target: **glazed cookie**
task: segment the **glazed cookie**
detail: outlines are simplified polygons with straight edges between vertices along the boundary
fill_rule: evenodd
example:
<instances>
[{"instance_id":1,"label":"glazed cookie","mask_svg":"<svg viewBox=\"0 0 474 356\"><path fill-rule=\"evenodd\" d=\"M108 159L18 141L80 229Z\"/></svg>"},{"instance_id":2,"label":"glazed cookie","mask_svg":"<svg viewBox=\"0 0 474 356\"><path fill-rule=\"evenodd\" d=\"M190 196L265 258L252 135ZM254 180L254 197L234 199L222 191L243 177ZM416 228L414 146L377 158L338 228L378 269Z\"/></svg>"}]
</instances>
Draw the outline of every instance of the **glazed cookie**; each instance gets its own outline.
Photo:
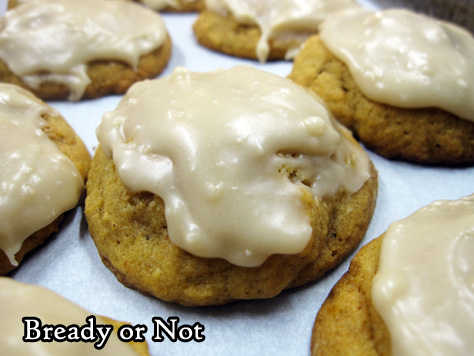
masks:
<instances>
[{"instance_id":1,"label":"glazed cookie","mask_svg":"<svg viewBox=\"0 0 474 356\"><path fill-rule=\"evenodd\" d=\"M7 10L8 9L12 9L22 4L22 1L20 0L8 0ZM29 2L28 0L25 2Z\"/></svg>"},{"instance_id":2,"label":"glazed cookie","mask_svg":"<svg viewBox=\"0 0 474 356\"><path fill-rule=\"evenodd\" d=\"M37 1L35 0L8 0L8 9L12 9L23 4L28 3L32 1ZM133 1L131 0L107 0L110 1Z\"/></svg>"},{"instance_id":3,"label":"glazed cookie","mask_svg":"<svg viewBox=\"0 0 474 356\"><path fill-rule=\"evenodd\" d=\"M0 190L2 198L0 202L0 275L5 275L15 268L27 253L41 244L54 232L58 231L58 226L62 219L62 214L77 205L83 190L90 164L89 152L81 140L58 112L22 88L9 84L0 84L0 150L2 165L0 171L1 185Z\"/></svg>"},{"instance_id":4,"label":"glazed cookie","mask_svg":"<svg viewBox=\"0 0 474 356\"><path fill-rule=\"evenodd\" d=\"M85 212L91 235L103 261L123 284L164 300L192 306L222 304L237 300L273 297L286 288L299 286L316 279L335 266L357 245L365 233L375 205L377 186L376 173L367 155L345 128L332 119L324 105L314 94L284 78L249 67L244 66L207 73L195 73L179 67L169 77L135 84L114 111L105 114L97 131L100 145L94 156L88 181Z\"/></svg>"},{"instance_id":5,"label":"glazed cookie","mask_svg":"<svg viewBox=\"0 0 474 356\"><path fill-rule=\"evenodd\" d=\"M0 21L0 81L16 84L31 90L39 97L46 100L76 100L98 97L111 94L122 94L135 82L148 78L153 78L163 71L169 60L171 49L171 41L159 14L136 3L125 1L83 0L36 0L22 5L8 11Z\"/></svg>"},{"instance_id":6,"label":"glazed cookie","mask_svg":"<svg viewBox=\"0 0 474 356\"><path fill-rule=\"evenodd\" d=\"M7 8L10 9L12 9L23 4L31 2L37 0L8 0L8 4ZM131 0L115 0L118 1L133 1ZM114 0L108 0L111 1L116 1Z\"/></svg>"},{"instance_id":7,"label":"glazed cookie","mask_svg":"<svg viewBox=\"0 0 474 356\"><path fill-rule=\"evenodd\" d=\"M206 10L201 13L193 27L197 39L200 44L212 50L234 56L253 59L257 59L262 62L278 59L293 59L302 43L311 35L317 33L319 24L330 14L337 11L358 6L351 0L318 0L314 1L300 0L259 0L258 3L254 0L231 1L227 0L206 0Z\"/></svg>"},{"instance_id":8,"label":"glazed cookie","mask_svg":"<svg viewBox=\"0 0 474 356\"><path fill-rule=\"evenodd\" d=\"M16 281L7 277L0 277L0 310L2 317L0 325L0 345L2 352L8 355L46 355L50 356L63 355L73 356L78 355L97 355L150 356L146 342L139 343L135 342L121 342L117 336L117 331L119 327L126 324L107 317L94 315L81 307L50 290L42 287ZM44 325L54 326L59 325L66 327L80 327L84 325L109 325L113 326L113 331L109 331L108 337L95 333L91 336L95 339L90 341L84 341L74 340L81 332L74 333L66 331L58 335L65 338L68 333L71 337L72 341L30 342L25 342L21 339L28 335L26 326L28 321L21 321L26 317L35 317ZM95 320L90 320L91 315ZM35 322L29 322L34 326ZM31 332L32 336L36 332Z\"/></svg>"},{"instance_id":9,"label":"glazed cookie","mask_svg":"<svg viewBox=\"0 0 474 356\"><path fill-rule=\"evenodd\" d=\"M159 11L172 12L196 12L204 10L205 6L205 0L135 0L152 9Z\"/></svg>"},{"instance_id":10,"label":"glazed cookie","mask_svg":"<svg viewBox=\"0 0 474 356\"><path fill-rule=\"evenodd\" d=\"M336 118L351 130L362 143L384 157L428 164L471 164L474 160L474 47L474 38L463 29L403 10L388 10L380 12L373 12L366 10L353 10L330 18L323 25L320 35L309 39L295 60L290 78L318 94L326 103Z\"/></svg>"},{"instance_id":11,"label":"glazed cookie","mask_svg":"<svg viewBox=\"0 0 474 356\"><path fill-rule=\"evenodd\" d=\"M312 355L432 355L437 353L463 355L469 354L474 348L471 331L474 326L474 293L472 282L474 243L474 220L474 195L457 200L435 202L404 219L391 224L385 233L362 248L351 262L350 269L333 288L316 317L311 344Z\"/></svg>"}]
</instances>

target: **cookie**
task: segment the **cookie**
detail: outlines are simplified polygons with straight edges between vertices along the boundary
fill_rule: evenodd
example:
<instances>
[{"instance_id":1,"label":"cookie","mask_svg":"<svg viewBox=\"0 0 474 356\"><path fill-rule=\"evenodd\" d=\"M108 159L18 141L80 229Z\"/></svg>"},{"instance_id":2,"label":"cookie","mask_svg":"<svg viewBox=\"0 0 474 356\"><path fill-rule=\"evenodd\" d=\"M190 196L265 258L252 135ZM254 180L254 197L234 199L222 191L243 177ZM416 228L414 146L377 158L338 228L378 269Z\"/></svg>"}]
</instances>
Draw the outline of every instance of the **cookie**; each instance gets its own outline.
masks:
<instances>
[{"instance_id":1,"label":"cookie","mask_svg":"<svg viewBox=\"0 0 474 356\"><path fill-rule=\"evenodd\" d=\"M139 2L150 8L158 11L169 12L198 12L204 10L205 6L205 0L136 0Z\"/></svg>"},{"instance_id":2,"label":"cookie","mask_svg":"<svg viewBox=\"0 0 474 356\"><path fill-rule=\"evenodd\" d=\"M166 12L196 12L204 10L205 6L205 0L135 0L138 2L154 10ZM11 9L21 4L32 1L33 0L10 0L8 3L8 8ZM130 0L122 0L125 1L132 1Z\"/></svg>"},{"instance_id":3,"label":"cookie","mask_svg":"<svg viewBox=\"0 0 474 356\"><path fill-rule=\"evenodd\" d=\"M472 250L472 214L474 200L472 196L453 201L438 201L391 225L385 233L362 248L353 259L347 272L333 288L319 311L314 324L311 343L312 355L388 355L420 353L431 354L441 349L459 354L467 354L471 349L469 327L471 318L472 300L465 292L472 288L468 279L463 279L464 273L472 264L469 257ZM438 337L442 329L445 337Z\"/></svg>"},{"instance_id":4,"label":"cookie","mask_svg":"<svg viewBox=\"0 0 474 356\"><path fill-rule=\"evenodd\" d=\"M37 1L35 0L8 0L8 4L7 9L12 9L23 4L33 1ZM132 1L130 0L117 0L120 1Z\"/></svg>"},{"instance_id":5,"label":"cookie","mask_svg":"<svg viewBox=\"0 0 474 356\"><path fill-rule=\"evenodd\" d=\"M434 98L435 102L425 107L400 107L373 99L358 86L350 67L330 50L320 36L314 36L307 41L295 61L289 78L317 93L326 103L336 118L353 132L355 137L359 139L366 147L387 158L426 164L439 164L448 165L471 164L474 160L474 122L436 106L442 101ZM425 101L442 93L431 94L428 88L411 93L406 88L388 96L393 98L400 93L407 97L421 95ZM453 98L455 110L463 107L465 90L447 89L447 93L460 93L458 97ZM421 67L420 71L424 71L429 78L437 73L449 81L450 73ZM384 78L384 70L378 69L382 76L366 74L371 78ZM449 85L433 83L433 88L445 88ZM396 69L387 69L387 76ZM401 73L398 80L404 80ZM380 84L382 88L390 85ZM409 88L411 83L404 86ZM452 94L445 94L446 98ZM452 85L457 86L456 81Z\"/></svg>"},{"instance_id":6,"label":"cookie","mask_svg":"<svg viewBox=\"0 0 474 356\"><path fill-rule=\"evenodd\" d=\"M104 263L124 285L164 300L192 306L225 304L236 300L274 297L286 288L296 287L317 279L340 262L359 242L365 233L375 205L377 189L377 174L366 154L345 129L331 118L321 101L310 92L284 78L244 66L224 71L197 74L178 67L169 77L136 84L128 92L115 111L106 113L97 132L100 144L94 156L87 184L85 211L90 233ZM143 136L150 132L154 138L150 141Z\"/></svg>"},{"instance_id":7,"label":"cookie","mask_svg":"<svg viewBox=\"0 0 474 356\"><path fill-rule=\"evenodd\" d=\"M21 1L15 0L9 0L8 2L7 9L11 9L16 7L20 5L21 3Z\"/></svg>"},{"instance_id":8,"label":"cookie","mask_svg":"<svg viewBox=\"0 0 474 356\"><path fill-rule=\"evenodd\" d=\"M312 333L311 346L312 355L390 355L390 337L386 325L371 303L371 292L372 280L377 270L379 254L382 236L361 248L351 262L349 270L331 291L318 313Z\"/></svg>"},{"instance_id":9,"label":"cookie","mask_svg":"<svg viewBox=\"0 0 474 356\"><path fill-rule=\"evenodd\" d=\"M0 277L0 294L2 318L0 341L0 345L3 351L10 355L27 354L43 354L47 355L66 354L95 354L108 355L149 356L147 342L121 342L117 335L118 329L126 323L102 316L95 315L47 288L16 281L7 277ZM43 325L49 324L50 327L62 326L68 328L61 333L54 334L55 340L47 341L34 341L24 342L23 338L34 338L39 334L34 327L38 321ZM106 340L104 336L105 332L100 337L96 330L90 336L94 339L86 341L76 339L81 335L88 337L87 330L93 326L108 325L114 327ZM73 333L68 329L74 327L79 328L86 325L87 331ZM27 322L24 318L35 318L36 321ZM67 334L73 341L65 340ZM95 318L92 322L90 317ZM29 328L33 329L28 332Z\"/></svg>"},{"instance_id":10,"label":"cookie","mask_svg":"<svg viewBox=\"0 0 474 356\"><path fill-rule=\"evenodd\" d=\"M292 59L298 51L300 46L310 35L318 32L318 26L328 14L343 9L358 6L351 0L305 2L301 5L293 1L260 1L258 8L250 1L241 0L237 2L223 1L207 1L206 10L201 12L193 27L194 32L198 42L203 46L218 52L242 58L257 59L261 62L272 60Z\"/></svg>"},{"instance_id":11,"label":"cookie","mask_svg":"<svg viewBox=\"0 0 474 356\"><path fill-rule=\"evenodd\" d=\"M44 242L50 235L58 230L64 212L72 208L78 203L90 165L90 154L82 141L60 114L25 90L10 84L0 84L0 90L4 99L0 109L2 159L3 163L1 173L3 183L1 211L2 227L0 234L0 275L5 275L15 268L23 259L25 255Z\"/></svg>"},{"instance_id":12,"label":"cookie","mask_svg":"<svg viewBox=\"0 0 474 356\"><path fill-rule=\"evenodd\" d=\"M75 100L95 98L112 94L123 94L133 83L159 75L167 65L171 51L171 41L160 15L133 2L119 1L88 0L87 4L71 0L41 0L27 3L8 11L3 18L3 26L0 32L0 81L15 84L28 89L44 100ZM54 46L45 42L53 33L55 38ZM30 27L33 22L36 24L33 31Z\"/></svg>"}]
</instances>

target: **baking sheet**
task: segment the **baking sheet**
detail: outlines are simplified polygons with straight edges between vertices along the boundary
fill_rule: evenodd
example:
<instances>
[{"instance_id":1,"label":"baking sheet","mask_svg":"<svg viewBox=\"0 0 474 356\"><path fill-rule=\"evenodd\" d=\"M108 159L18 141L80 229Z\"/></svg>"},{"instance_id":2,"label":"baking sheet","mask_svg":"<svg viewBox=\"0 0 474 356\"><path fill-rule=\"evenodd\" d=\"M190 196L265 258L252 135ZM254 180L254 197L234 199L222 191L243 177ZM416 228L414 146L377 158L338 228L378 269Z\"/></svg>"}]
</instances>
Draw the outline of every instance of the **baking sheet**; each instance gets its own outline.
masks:
<instances>
[{"instance_id":1,"label":"baking sheet","mask_svg":"<svg viewBox=\"0 0 474 356\"><path fill-rule=\"evenodd\" d=\"M123 286L102 263L88 232L82 205L67 214L61 226L61 231L27 258L11 276L18 280L48 287L94 313L137 324L146 324L149 331L145 334L152 355L309 355L312 326L318 310L331 288L347 269L353 252L344 263L320 280L304 287L284 292L273 299L241 302L218 307L188 308L151 298ZM366 235L359 248L385 231L389 224L410 214L419 208L439 199L454 199L474 193L474 168L453 168L425 167L408 163L391 161L368 152L379 173L379 190L376 210ZM164 75L170 74L176 66L183 66L195 71L207 71L219 68L229 68L238 64L248 64L285 77L291 72L292 62L276 62L264 64L221 55L200 47L196 44L191 27L196 18L197 14L163 14L164 19L174 44L172 57ZM104 98L76 103L62 102L50 102L68 121L84 141L92 155L97 145L95 130L99 124L103 113L116 107L120 96L111 96ZM206 339L202 342L171 342L166 337L164 342L153 342L153 317L160 317L165 320L170 317L179 317L179 325L200 323L205 327L203 334ZM374 8L378 6L370 1L362 1L363 6ZM5 8L7 1L3 0L0 5Z\"/></svg>"}]
</instances>

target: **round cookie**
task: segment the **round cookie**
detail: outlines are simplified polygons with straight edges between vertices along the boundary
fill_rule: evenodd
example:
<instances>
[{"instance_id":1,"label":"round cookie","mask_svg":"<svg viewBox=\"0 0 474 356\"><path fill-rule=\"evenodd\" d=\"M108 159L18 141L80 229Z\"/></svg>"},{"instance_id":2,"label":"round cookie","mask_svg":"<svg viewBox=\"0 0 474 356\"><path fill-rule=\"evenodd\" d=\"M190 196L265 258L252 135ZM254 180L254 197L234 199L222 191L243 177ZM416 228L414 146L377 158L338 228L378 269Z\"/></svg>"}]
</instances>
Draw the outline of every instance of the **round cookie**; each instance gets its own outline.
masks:
<instances>
[{"instance_id":1,"label":"round cookie","mask_svg":"<svg viewBox=\"0 0 474 356\"><path fill-rule=\"evenodd\" d=\"M294 255L273 255L262 266L254 268L239 267L224 260L197 257L181 249L170 242L164 213L165 207L161 198L149 192L133 193L124 186L119 177L114 164L99 147L94 156L87 184L86 213L89 229L103 262L124 285L165 300L191 306L224 304L241 299L269 298L279 294L283 289L299 286L319 278L342 261L345 256L359 243L365 233L375 205L377 182L375 171L360 191L350 196L344 194L319 202L312 200L307 202L312 217L313 237L304 252Z\"/></svg>"},{"instance_id":2,"label":"round cookie","mask_svg":"<svg viewBox=\"0 0 474 356\"><path fill-rule=\"evenodd\" d=\"M472 352L473 343L470 331L473 325L472 312L474 303L472 285L472 254L474 250L473 220L474 206L474 194L454 200L443 200L435 201L401 220L393 222L383 234L362 248L352 260L349 269L332 289L317 315L312 334L311 347L312 355L424 355L437 353L463 355Z\"/></svg>"},{"instance_id":3,"label":"round cookie","mask_svg":"<svg viewBox=\"0 0 474 356\"><path fill-rule=\"evenodd\" d=\"M225 17L221 16L210 10L203 10L193 25L193 30L198 42L203 46L212 50L218 52L241 58L257 59L256 48L261 36L261 31L259 27L255 25L241 25L233 16L229 15ZM288 50L300 44L298 40L277 41L269 38L270 51L266 59L269 60L275 60L284 59Z\"/></svg>"},{"instance_id":4,"label":"round cookie","mask_svg":"<svg viewBox=\"0 0 474 356\"><path fill-rule=\"evenodd\" d=\"M42 131L47 134L48 138L56 144L60 151L72 161L79 171L84 181L86 180L91 161L90 155L85 145L71 127L60 114L54 115L47 113L41 116L48 123L42 127ZM25 240L20 250L15 254L15 258L18 263L22 261L26 254L33 250L44 242L48 237L59 229L59 225L63 218L63 214L53 221L53 222L34 233ZM2 249L0 251L0 275L6 275L17 267L11 264L9 259Z\"/></svg>"},{"instance_id":5,"label":"round cookie","mask_svg":"<svg viewBox=\"0 0 474 356\"><path fill-rule=\"evenodd\" d=\"M279 294L283 289L302 285L318 278L335 266L358 244L365 233L375 205L377 190L377 174L368 158L346 130L328 117L328 127L313 115L325 115L313 109L324 107L312 93L286 79L247 67L237 67L231 70L206 73L194 73L178 68L168 77L135 85L123 99L116 111L105 114L98 132L100 145L95 153L88 178L85 211L90 233L105 265L111 269L123 284L164 300L187 305L218 305L242 299L268 298ZM167 186L169 177L180 177L159 195L139 182L139 188L128 188L125 177L131 177L123 171L129 169L133 176L141 168L129 166L133 162L146 162L145 172L132 179L159 180L151 186ZM357 182L354 188L337 183L335 190L320 195L311 189L323 189L343 176L348 178L347 183ZM116 163L121 167L120 176L114 161L120 157L129 157L135 147L149 147L127 162ZM219 139L205 137L203 142L194 143L194 138L203 136L201 131L194 129L196 124L210 134L220 129ZM130 149L123 155L119 144L110 153L110 140L118 135ZM199 182L204 184L204 196L198 195L198 200L189 190L174 194L175 190L194 185L193 191L202 191ZM139 128L146 127L146 133L154 132L150 143L135 142L134 138L144 137ZM232 172L232 177L211 171L215 161L228 172ZM231 211L207 222L200 220L200 210L206 217L218 215L222 210ZM202 102L218 103L223 112L201 106ZM160 167L162 155L171 156L172 166ZM204 240L196 253L185 242ZM267 198L267 187L273 187L273 176L283 194L275 193L276 186ZM257 125L254 129L265 138L252 138L246 128ZM306 155L313 155L319 159L300 167ZM185 183L188 177L181 168L191 166L192 183ZM169 93L152 103L155 91ZM304 234L307 238L292 252L288 252ZM190 92L196 92L195 84L200 88L196 96L183 102ZM289 245L274 252L273 246L280 246L280 239ZM190 147L199 147L198 151L181 156ZM170 191L174 193L170 206L165 206L168 196ZM248 90L248 81L254 83L255 94ZM267 173L259 171L253 164L264 166ZM167 167L176 167L176 173L169 175ZM215 180L222 182L217 190L212 188ZM265 123L267 119L277 128L271 129ZM138 123L133 120L147 117L146 122ZM184 140L175 135L186 131ZM132 137L128 138L128 128L133 128ZM245 177L243 185L235 176ZM172 122L177 124L176 128L165 126ZM319 139L309 139L309 131ZM173 137L169 147L165 137ZM216 253L216 245L226 247ZM300 138L297 143L289 130ZM281 85L288 85L288 91L282 90ZM277 235L285 230L284 238ZM296 98L304 104L292 102ZM286 134L281 135L280 124ZM259 197L256 206L254 196Z\"/></svg>"},{"instance_id":6,"label":"round cookie","mask_svg":"<svg viewBox=\"0 0 474 356\"><path fill-rule=\"evenodd\" d=\"M160 0L135 0L152 9L159 11L166 12L175 12L182 13L193 12L197 12L201 11L205 9L205 0L170 0L166 1Z\"/></svg>"},{"instance_id":7,"label":"round cookie","mask_svg":"<svg viewBox=\"0 0 474 356\"><path fill-rule=\"evenodd\" d=\"M92 81L87 87L81 99L91 99L114 94L124 94L130 86L136 82L159 75L166 67L171 51L171 41L168 35L165 45L151 53L146 55L141 58L136 70L122 62L116 61L95 61L89 64L87 74ZM11 72L6 64L0 60L0 81L15 84L31 91L37 96L45 100L67 100L70 95L70 90L63 84L49 82L41 85L38 89L30 88L22 81L20 77Z\"/></svg>"},{"instance_id":8,"label":"round cookie","mask_svg":"<svg viewBox=\"0 0 474 356\"><path fill-rule=\"evenodd\" d=\"M2 318L0 325L0 348L10 354L22 355L26 354L57 355L65 354L72 355L94 355L99 354L104 355L150 356L147 342L122 342L119 338L117 332L121 326L130 324L107 317L93 314L80 306L49 289L31 284L17 281L7 277L0 277L0 284L2 288L0 294ZM104 336L89 335L95 339L91 341L88 334L79 332L75 334L69 330L55 334L54 341L26 342L22 340L22 336L36 337L34 330L27 333L27 322L21 323L23 317L35 317L44 325L54 326L60 325L69 329L75 327L79 328L87 323L89 317L95 317L94 325L105 325L114 327L105 341ZM77 339L81 337L86 337L89 341ZM66 339L66 333L70 338ZM20 323L15 322L20 319Z\"/></svg>"},{"instance_id":9,"label":"round cookie","mask_svg":"<svg viewBox=\"0 0 474 356\"><path fill-rule=\"evenodd\" d=\"M171 41L169 35L164 46L141 58L136 71L121 61L95 61L89 64L87 74L92 81L87 87L81 99L91 99L114 94L124 94L130 86L136 82L159 75L165 68L169 59L171 51ZM0 60L0 81L15 84L31 91L37 96L45 100L67 100L70 95L70 90L63 84L49 82L41 85L38 89L30 88L22 81L20 77L11 72L6 64Z\"/></svg>"},{"instance_id":10,"label":"round cookie","mask_svg":"<svg viewBox=\"0 0 474 356\"><path fill-rule=\"evenodd\" d=\"M474 160L474 123L458 117L444 110L436 108L422 108L416 109L400 108L376 102L366 97L356 85L347 66L330 52L318 36L312 36L304 45L300 53L295 59L292 71L289 78L315 92L324 100L336 118L353 132L355 137L359 139L366 147L387 158L404 160L424 164L440 164L447 165L472 164Z\"/></svg>"},{"instance_id":11,"label":"round cookie","mask_svg":"<svg viewBox=\"0 0 474 356\"><path fill-rule=\"evenodd\" d=\"M286 0L274 1L263 0L258 6L251 1L242 0L238 1L216 0L206 2L206 10L201 12L193 27L196 38L201 45L214 51L238 57L258 60L262 62L269 60L293 59L302 44L309 36L318 32L318 26L328 15L343 9L358 7L356 3L351 0L321 0L309 2L305 1L290 1Z\"/></svg>"},{"instance_id":12,"label":"round cookie","mask_svg":"<svg viewBox=\"0 0 474 356\"><path fill-rule=\"evenodd\" d=\"M72 100L89 99L116 94L124 94L133 83L158 76L166 67L171 54L172 43L169 34L165 32L165 38L161 45L139 56L137 63L134 67L129 63L131 56L120 52L109 54L105 54L103 58L97 58L85 63L86 67L85 75L89 81L83 90L76 89L74 84L70 86L60 80L53 79L56 73L51 73L47 70L39 70L27 74L30 75L51 75L51 79L46 79L38 84L33 86L9 67L8 63L0 58L0 82L15 84L31 91L38 97L44 100ZM122 5L137 7L134 11L137 15L141 11L152 12L137 5L126 2ZM68 58L78 55L76 54L68 54L65 49L63 55ZM29 3L9 11L16 11L24 6L33 5ZM103 38L111 35L104 31ZM133 48L139 48L140 44L135 44ZM152 15L159 17L158 13ZM44 30L48 30L47 24ZM2 46L8 46L7 42ZM2 45L0 42L0 50ZM80 75L77 77L82 79Z\"/></svg>"},{"instance_id":13,"label":"round cookie","mask_svg":"<svg viewBox=\"0 0 474 356\"><path fill-rule=\"evenodd\" d=\"M312 334L311 343L311 353L318 356L341 355L389 355L391 346L389 333L385 324L371 302L371 295L372 281L378 267L379 256L383 235L362 247L351 262L349 270L332 289L317 315Z\"/></svg>"},{"instance_id":14,"label":"round cookie","mask_svg":"<svg viewBox=\"0 0 474 356\"><path fill-rule=\"evenodd\" d=\"M20 5L21 4L17 1L19 0L8 0L7 10L8 9L12 9Z\"/></svg>"},{"instance_id":15,"label":"round cookie","mask_svg":"<svg viewBox=\"0 0 474 356\"><path fill-rule=\"evenodd\" d=\"M23 4L33 1L36 1L34 0L8 0L8 4L7 9L12 9ZM118 0L121 1L132 1L130 0Z\"/></svg>"},{"instance_id":16,"label":"round cookie","mask_svg":"<svg viewBox=\"0 0 474 356\"><path fill-rule=\"evenodd\" d=\"M204 10L205 6L205 0L168 0L170 1L162 0L134 0L152 9L165 12L196 12ZM8 9L11 9L32 0L9 0L8 5ZM125 1L132 1L130 0L122 0ZM169 5L165 4L169 3Z\"/></svg>"}]
</instances>

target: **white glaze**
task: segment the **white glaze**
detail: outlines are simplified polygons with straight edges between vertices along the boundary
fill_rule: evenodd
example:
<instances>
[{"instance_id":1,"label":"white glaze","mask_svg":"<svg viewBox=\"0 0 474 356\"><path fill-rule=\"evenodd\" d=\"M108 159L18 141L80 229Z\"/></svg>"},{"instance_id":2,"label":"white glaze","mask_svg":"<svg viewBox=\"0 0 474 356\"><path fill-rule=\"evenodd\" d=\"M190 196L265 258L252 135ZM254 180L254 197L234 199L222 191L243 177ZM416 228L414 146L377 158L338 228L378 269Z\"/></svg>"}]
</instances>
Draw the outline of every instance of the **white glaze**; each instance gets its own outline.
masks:
<instances>
[{"instance_id":1,"label":"white glaze","mask_svg":"<svg viewBox=\"0 0 474 356\"><path fill-rule=\"evenodd\" d=\"M370 175L368 156L356 142L346 137L347 131L334 121L321 101L313 94L287 79L242 65L226 71L221 70L205 73L194 73L178 67L169 77L135 84L123 99L116 110L105 114L97 131L98 138L106 154L113 159L124 184L132 191L150 191L164 199L169 234L173 243L189 252L202 257L219 257L241 266L258 266L274 253L292 254L301 252L307 244L312 234L309 217L302 202L303 191L311 193L315 199L330 196L343 189L350 193L357 191Z\"/></svg>"},{"instance_id":2,"label":"white glaze","mask_svg":"<svg viewBox=\"0 0 474 356\"><path fill-rule=\"evenodd\" d=\"M0 348L3 355L28 356L36 355L47 356L118 356L133 356L137 355L128 344L120 342L113 332L104 348L100 350L94 349L94 343L88 342L23 342L24 330L23 317L36 317L40 319L43 325L47 324L54 325L61 324L65 326L76 325L81 326L87 323L85 319L92 314L72 302L45 288L19 282L7 277L0 277L0 314L2 318L0 325ZM97 324L107 324L104 320L96 316Z\"/></svg>"},{"instance_id":3,"label":"white glaze","mask_svg":"<svg viewBox=\"0 0 474 356\"><path fill-rule=\"evenodd\" d=\"M37 88L44 82L53 82L65 84L71 91L69 100L79 100L90 81L87 72L88 64L95 60L111 60L122 61L136 68L140 57L158 48L164 43L166 36L164 25L160 15L137 4L128 1L78 0L38 0L27 3L9 11L0 20L0 57L8 66L11 71L19 76L30 87Z\"/></svg>"},{"instance_id":4,"label":"white glaze","mask_svg":"<svg viewBox=\"0 0 474 356\"><path fill-rule=\"evenodd\" d=\"M257 57L261 62L265 62L268 56L270 49L268 41L272 38L284 41L287 39L297 39L299 44L296 48L290 48L287 54L287 59L291 59L298 53L299 47L310 35L318 32L318 27L323 20L330 14L338 11L342 9L352 8L358 6L351 0L236 0L206 0L206 8L224 16L230 14L239 22L243 24L248 24L257 25L261 31L261 37L258 43L256 51Z\"/></svg>"},{"instance_id":5,"label":"white glaze","mask_svg":"<svg viewBox=\"0 0 474 356\"><path fill-rule=\"evenodd\" d=\"M384 320L390 332L392 348L392 355L444 355L469 355L474 349L474 340L472 336L474 323L474 195L454 201L437 201L423 208L406 218L390 225L385 234L380 256L380 265L373 282L372 296L374 305Z\"/></svg>"},{"instance_id":6,"label":"white glaze","mask_svg":"<svg viewBox=\"0 0 474 356\"><path fill-rule=\"evenodd\" d=\"M372 100L404 108L439 107L464 119L474 121L474 38L469 32L455 25L440 21L405 10L397 10L373 11L361 9L353 9L330 17L323 23L320 35L323 41L330 51L347 64L357 85L366 96Z\"/></svg>"},{"instance_id":7,"label":"white glaze","mask_svg":"<svg viewBox=\"0 0 474 356\"><path fill-rule=\"evenodd\" d=\"M18 265L14 257L20 249L25 239L35 232L46 226L66 211L76 206L82 191L84 182L77 168L58 148L41 129L47 123L41 116L47 114L54 116L60 115L50 107L33 96L30 92L9 84L0 84L0 159L1 163L0 174L0 247L9 258L12 265Z\"/></svg>"}]
</instances>

